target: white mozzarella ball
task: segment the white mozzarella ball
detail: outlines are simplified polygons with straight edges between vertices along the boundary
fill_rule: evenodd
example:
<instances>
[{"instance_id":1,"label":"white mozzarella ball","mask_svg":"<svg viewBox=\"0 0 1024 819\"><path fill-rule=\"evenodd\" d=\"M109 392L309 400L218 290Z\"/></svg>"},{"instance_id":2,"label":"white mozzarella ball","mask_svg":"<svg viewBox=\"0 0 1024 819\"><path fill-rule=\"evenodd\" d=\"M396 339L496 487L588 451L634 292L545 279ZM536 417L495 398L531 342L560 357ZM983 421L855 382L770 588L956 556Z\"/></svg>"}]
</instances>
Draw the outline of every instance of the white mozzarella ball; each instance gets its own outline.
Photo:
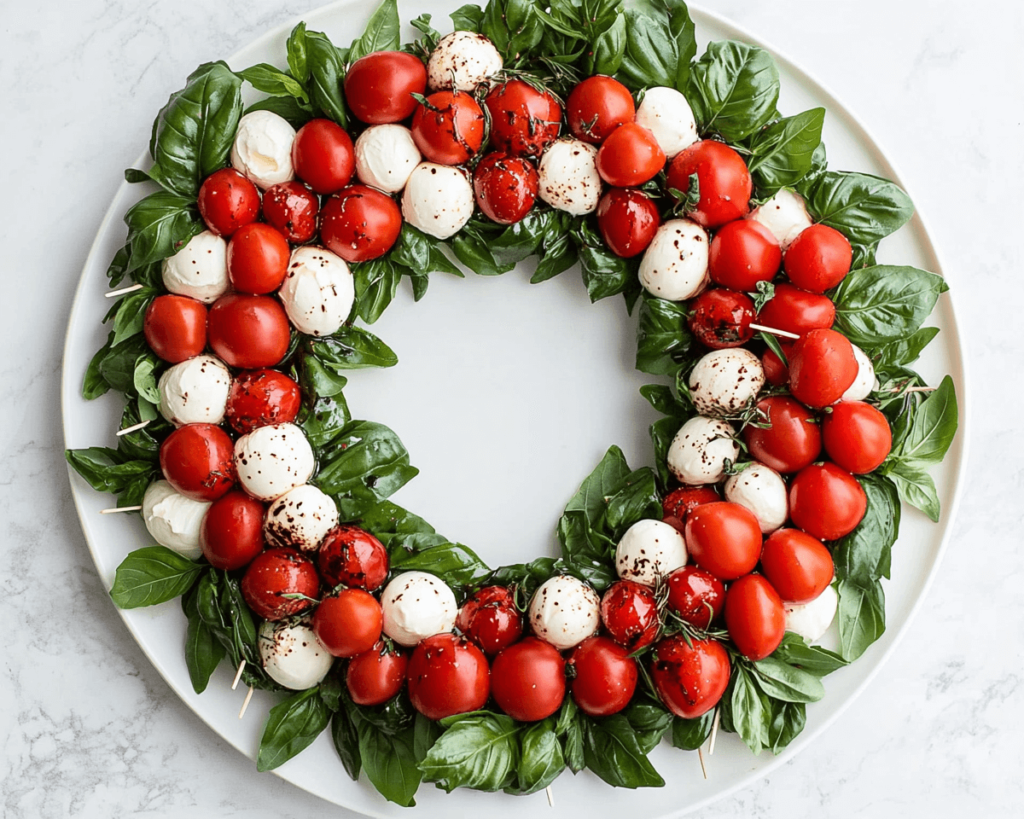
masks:
<instances>
[{"instance_id":1,"label":"white mozzarella ball","mask_svg":"<svg viewBox=\"0 0 1024 819\"><path fill-rule=\"evenodd\" d=\"M758 357L745 348L729 348L711 351L698 361L689 378L689 385L693 402L698 412L707 416L725 416L738 413L755 399L765 383L763 367Z\"/></svg>"},{"instance_id":2,"label":"white mozzarella ball","mask_svg":"<svg viewBox=\"0 0 1024 819\"><path fill-rule=\"evenodd\" d=\"M159 480L150 484L145 493L142 504L142 515L146 528L157 543L191 560L198 559L202 553L199 543L201 523L212 502L197 501L180 494L166 480Z\"/></svg>"},{"instance_id":3,"label":"white mozzarella ball","mask_svg":"<svg viewBox=\"0 0 1024 819\"><path fill-rule=\"evenodd\" d=\"M687 552L684 538L673 526L658 520L640 520L628 529L617 545L615 560L617 574L621 579L633 581L653 587L656 582L687 563Z\"/></svg>"},{"instance_id":4,"label":"white mozzarella ball","mask_svg":"<svg viewBox=\"0 0 1024 819\"><path fill-rule=\"evenodd\" d=\"M684 423L671 442L667 455L667 462L669 469L679 482L686 485L700 485L716 483L722 480L725 475L725 460L735 461L740 453L740 447L735 438L736 433L734 427L726 421L702 416L697 416Z\"/></svg>"},{"instance_id":5,"label":"white mozzarella ball","mask_svg":"<svg viewBox=\"0 0 1024 819\"><path fill-rule=\"evenodd\" d=\"M600 598L593 588L577 578L567 575L561 575L549 579L538 588L532 597L528 612L529 621L535 635L560 650L570 649L597 632L600 624Z\"/></svg>"},{"instance_id":6,"label":"white mozzarella ball","mask_svg":"<svg viewBox=\"0 0 1024 819\"><path fill-rule=\"evenodd\" d=\"M446 239L452 236L468 222L473 213L475 201L472 185L464 172L454 167L427 162L423 162L413 170L406 183L402 199L402 213L406 221L423 232L440 239Z\"/></svg>"},{"instance_id":7,"label":"white mozzarella ball","mask_svg":"<svg viewBox=\"0 0 1024 819\"><path fill-rule=\"evenodd\" d=\"M315 467L315 458L311 447L302 429L294 424L284 423L259 428L238 438L234 448L235 465L240 483L249 494L262 501L271 501L308 481Z\"/></svg>"},{"instance_id":8,"label":"white mozzarella ball","mask_svg":"<svg viewBox=\"0 0 1024 819\"><path fill-rule=\"evenodd\" d=\"M228 367L219 359L209 355L200 355L174 365L164 372L158 381L159 409L164 418L176 426L198 423L219 425L223 421L232 380Z\"/></svg>"},{"instance_id":9,"label":"white mozzarella ball","mask_svg":"<svg viewBox=\"0 0 1024 819\"><path fill-rule=\"evenodd\" d=\"M668 87L653 87L646 90L643 99L637 109L635 121L652 132L658 144L670 159L698 140L696 122L688 101L679 91Z\"/></svg>"},{"instance_id":10,"label":"white mozzarella ball","mask_svg":"<svg viewBox=\"0 0 1024 819\"><path fill-rule=\"evenodd\" d=\"M248 113L240 119L234 142L231 151L231 165L261 189L266 189L276 184L289 181L295 178L291 155L296 131L284 118L270 111L261 110Z\"/></svg>"},{"instance_id":11,"label":"white mozzarella ball","mask_svg":"<svg viewBox=\"0 0 1024 819\"><path fill-rule=\"evenodd\" d=\"M815 642L821 638L828 629L834 618L838 607L838 595L834 587L830 585L815 599L805 604L800 605L784 603L785 619L785 629L802 637L809 643Z\"/></svg>"},{"instance_id":12,"label":"white mozzarella ball","mask_svg":"<svg viewBox=\"0 0 1024 819\"><path fill-rule=\"evenodd\" d=\"M541 158L538 171L538 196L553 208L575 215L587 214L595 211L601 198L602 182L596 166L597 147L567 136L551 143Z\"/></svg>"},{"instance_id":13,"label":"white mozzarella ball","mask_svg":"<svg viewBox=\"0 0 1024 819\"><path fill-rule=\"evenodd\" d=\"M358 177L363 183L389 193L395 193L403 189L413 171L421 161L421 155L408 128L398 124L382 124L369 127L357 138L355 145L355 170Z\"/></svg>"},{"instance_id":14,"label":"white mozzarella ball","mask_svg":"<svg viewBox=\"0 0 1024 819\"><path fill-rule=\"evenodd\" d=\"M455 31L443 37L432 52L427 65L428 82L432 91L455 88L461 91L472 91L483 82L503 69L503 59L491 40L482 34L465 31Z\"/></svg>"},{"instance_id":15,"label":"white mozzarella ball","mask_svg":"<svg viewBox=\"0 0 1024 819\"><path fill-rule=\"evenodd\" d=\"M345 260L325 248L316 246L303 246L295 249L291 255L285 279L279 290L280 299L291 323L301 333L314 336L327 336L337 331L350 314L355 297L353 276Z\"/></svg>"},{"instance_id":16,"label":"white mozzarella ball","mask_svg":"<svg viewBox=\"0 0 1024 819\"><path fill-rule=\"evenodd\" d=\"M338 509L333 500L318 488L309 484L304 484L285 493L272 503L267 512L263 529L264 538L273 546L294 548L307 553L315 553L324 537L339 521Z\"/></svg>"},{"instance_id":17,"label":"white mozzarella ball","mask_svg":"<svg viewBox=\"0 0 1024 819\"><path fill-rule=\"evenodd\" d=\"M280 685L291 690L306 690L320 683L330 671L334 658L317 639L311 625L311 618L277 621L265 621L260 625L258 642L263 668L271 678Z\"/></svg>"},{"instance_id":18,"label":"white mozzarella ball","mask_svg":"<svg viewBox=\"0 0 1024 819\"><path fill-rule=\"evenodd\" d=\"M786 484L778 472L761 463L755 463L725 480L724 493L726 500L741 505L753 513L757 519L762 533L767 534L773 532L783 526L788 517L788 493Z\"/></svg>"},{"instance_id":19,"label":"white mozzarella ball","mask_svg":"<svg viewBox=\"0 0 1024 819\"><path fill-rule=\"evenodd\" d=\"M708 263L709 240L706 232L700 225L686 218L666 221L658 229L653 240L643 255L639 270L639 279L644 288L654 296L671 301L682 301L692 298L704 290L709 281Z\"/></svg>"},{"instance_id":20,"label":"white mozzarella ball","mask_svg":"<svg viewBox=\"0 0 1024 819\"><path fill-rule=\"evenodd\" d=\"M398 644L408 647L415 646L426 638L436 634L450 632L453 628L459 611L454 594L447 584L434 575L420 571L410 571L396 576L386 587L381 598L383 613L383 632Z\"/></svg>"},{"instance_id":21,"label":"white mozzarella ball","mask_svg":"<svg viewBox=\"0 0 1024 819\"><path fill-rule=\"evenodd\" d=\"M162 277L164 285L170 293L189 297L207 304L214 302L229 289L226 256L227 243L223 238L207 230L196 235L174 255L164 260L162 264Z\"/></svg>"},{"instance_id":22,"label":"white mozzarella ball","mask_svg":"<svg viewBox=\"0 0 1024 819\"><path fill-rule=\"evenodd\" d=\"M800 195L790 190L783 188L763 204L757 208L747 217L762 224L773 234L784 251L801 232L812 224L812 220Z\"/></svg>"},{"instance_id":23,"label":"white mozzarella ball","mask_svg":"<svg viewBox=\"0 0 1024 819\"><path fill-rule=\"evenodd\" d=\"M875 376L873 364L864 351L855 345L851 345L858 365L858 373L853 383L841 397L841 401L863 401L875 390L880 386Z\"/></svg>"}]
</instances>

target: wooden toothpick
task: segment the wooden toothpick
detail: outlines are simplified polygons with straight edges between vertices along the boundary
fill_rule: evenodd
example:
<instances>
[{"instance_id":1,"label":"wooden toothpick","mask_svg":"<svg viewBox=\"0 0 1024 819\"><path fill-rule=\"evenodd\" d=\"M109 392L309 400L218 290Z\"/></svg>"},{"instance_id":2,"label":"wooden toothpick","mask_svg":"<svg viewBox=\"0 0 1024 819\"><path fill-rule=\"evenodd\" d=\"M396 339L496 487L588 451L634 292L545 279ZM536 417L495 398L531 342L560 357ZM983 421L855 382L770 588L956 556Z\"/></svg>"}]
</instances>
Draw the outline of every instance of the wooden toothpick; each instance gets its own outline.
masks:
<instances>
[{"instance_id":1,"label":"wooden toothpick","mask_svg":"<svg viewBox=\"0 0 1024 819\"><path fill-rule=\"evenodd\" d=\"M548 786L545 790L549 807L554 807L554 799L552 787Z\"/></svg>"},{"instance_id":2,"label":"wooden toothpick","mask_svg":"<svg viewBox=\"0 0 1024 819\"><path fill-rule=\"evenodd\" d=\"M704 757L703 748L699 746L698 750L698 754L700 765L702 770L703 778L708 781L708 775Z\"/></svg>"},{"instance_id":3,"label":"wooden toothpick","mask_svg":"<svg viewBox=\"0 0 1024 819\"><path fill-rule=\"evenodd\" d=\"M111 508L100 510L100 514L112 514L116 513L140 511L143 507L139 505L137 506L130 506Z\"/></svg>"},{"instance_id":4,"label":"wooden toothpick","mask_svg":"<svg viewBox=\"0 0 1024 819\"><path fill-rule=\"evenodd\" d=\"M243 658L240 662L235 675L233 681L231 685L231 690L236 690L236 689L241 678L243 672L246 665L246 660Z\"/></svg>"},{"instance_id":5,"label":"wooden toothpick","mask_svg":"<svg viewBox=\"0 0 1024 819\"><path fill-rule=\"evenodd\" d=\"M126 435L144 428L150 424L151 420L146 420L131 426L118 430L115 434L116 437L120 437Z\"/></svg>"},{"instance_id":6,"label":"wooden toothpick","mask_svg":"<svg viewBox=\"0 0 1024 819\"><path fill-rule=\"evenodd\" d=\"M749 326L751 329L772 334L773 335L796 340L800 339L800 335L775 328L752 323Z\"/></svg>"},{"instance_id":7,"label":"wooden toothpick","mask_svg":"<svg viewBox=\"0 0 1024 819\"><path fill-rule=\"evenodd\" d=\"M716 709L710 736L709 749L709 755L713 755L720 722L720 709Z\"/></svg>"},{"instance_id":8,"label":"wooden toothpick","mask_svg":"<svg viewBox=\"0 0 1024 819\"><path fill-rule=\"evenodd\" d=\"M245 714L254 692L254 689L251 685L249 688L238 715L238 719L241 720Z\"/></svg>"},{"instance_id":9,"label":"wooden toothpick","mask_svg":"<svg viewBox=\"0 0 1024 819\"><path fill-rule=\"evenodd\" d=\"M129 293L142 289L144 285L137 284L129 286L105 293L105 298L112 298Z\"/></svg>"}]
</instances>

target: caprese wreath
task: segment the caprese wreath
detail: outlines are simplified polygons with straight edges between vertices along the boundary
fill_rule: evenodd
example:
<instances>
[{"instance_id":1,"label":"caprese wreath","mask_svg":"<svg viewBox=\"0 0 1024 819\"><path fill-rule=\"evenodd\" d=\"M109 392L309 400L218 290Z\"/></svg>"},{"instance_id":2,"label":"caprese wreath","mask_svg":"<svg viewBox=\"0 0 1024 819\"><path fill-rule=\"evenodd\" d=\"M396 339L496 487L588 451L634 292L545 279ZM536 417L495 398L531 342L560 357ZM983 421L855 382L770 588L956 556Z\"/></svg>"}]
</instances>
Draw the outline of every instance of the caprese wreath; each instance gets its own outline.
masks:
<instances>
[{"instance_id":1,"label":"caprese wreath","mask_svg":"<svg viewBox=\"0 0 1024 819\"><path fill-rule=\"evenodd\" d=\"M442 37L421 15L416 42L402 45L396 0L384 0L361 37L344 49L300 23L288 37L286 70L262 63L236 72L221 61L200 66L155 118L150 168L125 173L154 190L126 212L128 239L109 267L112 330L84 374L87 399L115 389L127 399L116 448L68 450L67 461L97 490L117 494L118 508L139 511L156 544L131 553L118 568L111 595L122 609L182 600L187 668L198 693L225 658L248 687L290 692L270 712L256 759L260 771L282 765L329 727L343 766L354 779L362 771L386 799L411 806L420 781L520 795L546 788L567 767L628 788L665 784L646 754L666 736L677 748L698 749L718 724L757 752L782 750L804 727L806 705L824 696L822 677L858 658L884 631L884 586L904 501L938 520L940 502L926 468L942 460L958 425L952 380L928 388L911 366L938 330L922 326L947 285L932 272L875 263L877 245L913 215L907 194L884 178L827 169L821 108L786 117L777 110L779 74L769 53L740 41L713 42L697 60L694 26L679 0L496 0L453 13L454 32ZM380 424L352 418L343 393L350 371L398 363L390 347L355 322L375 323L407 277L418 302L432 273L501 275L533 255L539 283L578 264L591 301L620 294L638 321L636 367L660 379L640 391L664 417L651 427L654 467L631 468L613 446L567 505L557 527L560 555L495 569L387 498L417 474L397 434ZM815 645L835 619L838 651ZM244 110L243 82L266 96Z\"/></svg>"}]
</instances>

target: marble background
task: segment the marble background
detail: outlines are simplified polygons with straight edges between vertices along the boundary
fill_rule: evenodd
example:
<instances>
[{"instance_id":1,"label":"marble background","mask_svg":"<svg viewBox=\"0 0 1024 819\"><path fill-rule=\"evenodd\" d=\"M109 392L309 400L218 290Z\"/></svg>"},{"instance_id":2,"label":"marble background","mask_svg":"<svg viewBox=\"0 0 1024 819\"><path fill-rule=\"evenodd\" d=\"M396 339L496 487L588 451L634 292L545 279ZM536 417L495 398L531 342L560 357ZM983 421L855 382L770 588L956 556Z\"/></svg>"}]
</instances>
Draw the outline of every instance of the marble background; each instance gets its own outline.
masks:
<instances>
[{"instance_id":1,"label":"marble background","mask_svg":"<svg viewBox=\"0 0 1024 819\"><path fill-rule=\"evenodd\" d=\"M267 29L315 6L317 0L186 0L133 3L122 0L79 0L75 3L2 3L0 136L5 184L0 201L4 297L0 303L3 350L0 407L0 514L4 522L0 601L4 648L0 658L0 812L4 817L243 816L280 818L348 815L272 776L256 776L251 762L219 739L170 691L129 636L99 582L74 513L63 461L58 386L64 330L78 272L123 169L148 140L151 115L197 63L229 54ZM705 1L704 5L763 37L820 78L863 119L895 162L929 222L956 289L957 310L969 348L974 428L967 489L948 556L924 605L896 653L865 692L809 750L762 781L699 815L722 817L794 815L957 816L985 806L1001 817L1024 809L1022 673L1024 621L1020 614L1023 445L1017 434L1016 404L1023 349L1016 306L1023 300L1017 197L1024 178L1024 75L1017 50L1024 33L1024 6L1007 0L913 3L908 0L861 0L855 3Z\"/></svg>"}]
</instances>

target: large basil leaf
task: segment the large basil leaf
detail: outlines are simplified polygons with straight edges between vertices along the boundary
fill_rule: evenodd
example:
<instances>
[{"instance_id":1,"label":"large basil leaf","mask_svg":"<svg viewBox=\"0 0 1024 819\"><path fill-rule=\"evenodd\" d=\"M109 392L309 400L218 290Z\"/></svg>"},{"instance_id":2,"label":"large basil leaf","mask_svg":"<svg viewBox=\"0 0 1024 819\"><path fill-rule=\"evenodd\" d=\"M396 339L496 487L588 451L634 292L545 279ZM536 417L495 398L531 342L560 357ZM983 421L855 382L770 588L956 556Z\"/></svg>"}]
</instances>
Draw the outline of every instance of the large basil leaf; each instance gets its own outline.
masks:
<instances>
[{"instance_id":1,"label":"large basil leaf","mask_svg":"<svg viewBox=\"0 0 1024 819\"><path fill-rule=\"evenodd\" d=\"M480 32L489 38L509 63L515 63L540 42L544 33L544 28L540 18L537 6L533 0L490 0L484 9L480 25Z\"/></svg>"},{"instance_id":2,"label":"large basil leaf","mask_svg":"<svg viewBox=\"0 0 1024 819\"><path fill-rule=\"evenodd\" d=\"M632 90L655 86L669 86L685 92L691 61L696 52L694 25L684 4L675 0L667 2L647 2L625 11L626 36L625 47L618 76Z\"/></svg>"},{"instance_id":3,"label":"large basil leaf","mask_svg":"<svg viewBox=\"0 0 1024 819\"><path fill-rule=\"evenodd\" d=\"M335 46L323 33L305 31L304 38L306 58L309 71L309 91L312 103L327 117L345 127L347 123L347 116L341 84L343 80L346 54Z\"/></svg>"},{"instance_id":4,"label":"large basil leaf","mask_svg":"<svg viewBox=\"0 0 1024 819\"><path fill-rule=\"evenodd\" d=\"M299 83L305 85L309 78L309 65L306 41L306 27L304 22L300 21L294 28L290 34L286 45L288 66L291 74Z\"/></svg>"},{"instance_id":5,"label":"large basil leaf","mask_svg":"<svg viewBox=\"0 0 1024 819\"><path fill-rule=\"evenodd\" d=\"M362 528L374 534L386 547L391 548L391 543L413 534L435 534L435 529L422 518L389 501L382 501L363 512L357 521Z\"/></svg>"},{"instance_id":6,"label":"large basil leaf","mask_svg":"<svg viewBox=\"0 0 1024 819\"><path fill-rule=\"evenodd\" d=\"M117 450L100 447L93 447L79 450L66 450L65 455L66 460L96 491L117 494L124 492L135 482L142 480L148 483L155 476L156 468L152 460L135 459L126 461Z\"/></svg>"},{"instance_id":7,"label":"large basil leaf","mask_svg":"<svg viewBox=\"0 0 1024 819\"><path fill-rule=\"evenodd\" d=\"M809 211L817 221L839 230L854 244L870 246L902 227L913 215L914 207L906 193L893 182L869 174L825 171L806 191L805 197Z\"/></svg>"},{"instance_id":8,"label":"large basil leaf","mask_svg":"<svg viewBox=\"0 0 1024 819\"><path fill-rule=\"evenodd\" d=\"M402 274L402 269L385 256L354 265L354 279L357 310L360 317L369 324L375 323L394 299Z\"/></svg>"},{"instance_id":9,"label":"large basil leaf","mask_svg":"<svg viewBox=\"0 0 1024 819\"><path fill-rule=\"evenodd\" d=\"M585 221L581 221L573 228L573 237L576 242L582 275L591 303L617 294L640 289L637 273L639 262L638 258L626 259L618 256L611 252L597 233Z\"/></svg>"},{"instance_id":10,"label":"large basil leaf","mask_svg":"<svg viewBox=\"0 0 1024 819\"><path fill-rule=\"evenodd\" d=\"M912 461L919 465L932 465L941 462L953 440L958 426L958 410L952 377L946 375L940 384L916 409L910 404L907 419L894 426L894 438L898 439L896 450L890 457L893 461ZM906 426L905 433L900 426Z\"/></svg>"},{"instance_id":11,"label":"large basil leaf","mask_svg":"<svg viewBox=\"0 0 1024 819\"><path fill-rule=\"evenodd\" d=\"M644 292L640 302L637 336L636 368L642 372L658 375L675 375L689 359L694 345L694 339L687 326L687 311L684 304L656 298Z\"/></svg>"},{"instance_id":12,"label":"large basil leaf","mask_svg":"<svg viewBox=\"0 0 1024 819\"><path fill-rule=\"evenodd\" d=\"M859 524L851 533L834 543L832 547L837 577L841 580L849 580L861 585L869 585L874 581L890 575L891 549L898 535L901 510L895 486L890 480L877 474L869 474L857 478L867 497L866 512Z\"/></svg>"},{"instance_id":13,"label":"large basil leaf","mask_svg":"<svg viewBox=\"0 0 1024 819\"><path fill-rule=\"evenodd\" d=\"M156 289L145 287L140 290L132 293L118 300L115 306L116 310L114 318L114 334L110 344L116 345L143 332L146 310L157 294Z\"/></svg>"},{"instance_id":14,"label":"large basil leaf","mask_svg":"<svg viewBox=\"0 0 1024 819\"><path fill-rule=\"evenodd\" d=\"M843 658L833 652L818 646L809 646L802 637L792 632L786 632L781 644L771 656L779 659L793 666L797 666L807 672L819 677L825 676L849 664Z\"/></svg>"},{"instance_id":15,"label":"large basil leaf","mask_svg":"<svg viewBox=\"0 0 1024 819\"><path fill-rule=\"evenodd\" d=\"M480 713L460 718L435 742L420 765L424 780L435 783L449 793L459 786L485 791L496 791L510 786L514 780L520 757L520 749L517 737L520 728L511 717L490 713Z\"/></svg>"},{"instance_id":16,"label":"large basil leaf","mask_svg":"<svg viewBox=\"0 0 1024 819\"><path fill-rule=\"evenodd\" d=\"M114 582L110 595L119 608L128 609L155 605L181 596L191 588L203 570L203 566L193 562L164 546L151 546L131 552L117 568Z\"/></svg>"},{"instance_id":17,"label":"large basil leaf","mask_svg":"<svg viewBox=\"0 0 1024 819\"><path fill-rule=\"evenodd\" d=\"M799 703L816 702L824 696L824 688L817 676L794 666L775 656L770 656L752 664L752 676L763 692L772 698L788 702Z\"/></svg>"},{"instance_id":18,"label":"large basil leaf","mask_svg":"<svg viewBox=\"0 0 1024 819\"><path fill-rule=\"evenodd\" d=\"M948 290L948 286L941 276L912 267L878 265L852 271L841 281L834 294L836 309L835 327L858 346L872 348L909 336L917 330L932 311L939 296Z\"/></svg>"},{"instance_id":19,"label":"large basil leaf","mask_svg":"<svg viewBox=\"0 0 1024 819\"><path fill-rule=\"evenodd\" d=\"M322 361L328 363L332 369L357 369L395 366L399 359L392 349L379 338L366 330L355 326L344 326L334 334L310 342L310 349Z\"/></svg>"},{"instance_id":20,"label":"large basil leaf","mask_svg":"<svg viewBox=\"0 0 1024 819\"><path fill-rule=\"evenodd\" d=\"M468 584L474 577L487 571L487 567L473 551L464 545L446 542L439 535L409 535L396 541L389 554L391 569L403 571L418 570L435 574L450 585L457 586ZM433 542L438 538L444 542L438 543Z\"/></svg>"},{"instance_id":21,"label":"large basil leaf","mask_svg":"<svg viewBox=\"0 0 1024 819\"><path fill-rule=\"evenodd\" d=\"M767 735L764 702L749 672L741 665L735 665L729 685L722 701L722 725L736 732L754 754L758 755L769 743Z\"/></svg>"},{"instance_id":22,"label":"large basil leaf","mask_svg":"<svg viewBox=\"0 0 1024 819\"><path fill-rule=\"evenodd\" d=\"M701 747L711 734L715 710L712 709L700 717L692 719L674 718L672 725L671 740L673 746L685 750L696 750Z\"/></svg>"},{"instance_id":23,"label":"large basil leaf","mask_svg":"<svg viewBox=\"0 0 1024 819\"><path fill-rule=\"evenodd\" d=\"M918 359L922 352L939 332L939 328L933 327L924 327L906 337L893 341L871 351L872 360L876 374L883 381L898 368L911 364Z\"/></svg>"},{"instance_id":24,"label":"large basil leaf","mask_svg":"<svg viewBox=\"0 0 1024 819\"><path fill-rule=\"evenodd\" d=\"M225 655L224 647L205 623L199 613L196 602L196 591L193 586L192 592L185 597L183 606L187 619L185 650L186 664L193 688L198 695L207 689L210 678Z\"/></svg>"},{"instance_id":25,"label":"large basil leaf","mask_svg":"<svg viewBox=\"0 0 1024 819\"><path fill-rule=\"evenodd\" d=\"M839 599L838 614L838 625L840 641L840 654L846 660L851 662L859 658L869 646L882 636L885 630L885 607L884 592L878 580L865 585L859 585L849 581L841 581L838 586Z\"/></svg>"},{"instance_id":26,"label":"large basil leaf","mask_svg":"<svg viewBox=\"0 0 1024 819\"><path fill-rule=\"evenodd\" d=\"M374 787L388 800L405 807L415 806L414 796L422 779L414 750L414 730L411 726L401 731L392 733L381 729L363 717L361 710L353 708L359 737L359 751L363 768Z\"/></svg>"},{"instance_id":27,"label":"large basil leaf","mask_svg":"<svg viewBox=\"0 0 1024 819\"><path fill-rule=\"evenodd\" d=\"M802 703L795 703L776 700L771 700L771 706L767 714L769 721L767 725L767 747L773 754L777 754L791 743L804 729L806 722L806 705Z\"/></svg>"},{"instance_id":28,"label":"large basil leaf","mask_svg":"<svg viewBox=\"0 0 1024 819\"><path fill-rule=\"evenodd\" d=\"M450 15L453 25L455 31L469 31L479 33L483 19L484 13L480 6L473 4L467 4L458 9Z\"/></svg>"},{"instance_id":29,"label":"large basil leaf","mask_svg":"<svg viewBox=\"0 0 1024 819\"><path fill-rule=\"evenodd\" d=\"M911 463L903 462L897 462L892 465L888 476L893 482L901 500L921 510L934 522L938 522L941 510L940 502L934 480L924 469Z\"/></svg>"},{"instance_id":30,"label":"large basil leaf","mask_svg":"<svg viewBox=\"0 0 1024 819\"><path fill-rule=\"evenodd\" d=\"M415 273L425 276L431 272L440 271L461 277L465 275L451 262L440 249L443 244L440 240L423 233L406 222L403 222L400 234L390 254L391 261L410 269Z\"/></svg>"},{"instance_id":31,"label":"large basil leaf","mask_svg":"<svg viewBox=\"0 0 1024 819\"><path fill-rule=\"evenodd\" d=\"M583 733L584 757L588 768L611 786L634 789L640 787L662 787L665 783L642 750L636 733L625 716L621 713L601 719L585 719Z\"/></svg>"},{"instance_id":32,"label":"large basil leaf","mask_svg":"<svg viewBox=\"0 0 1024 819\"><path fill-rule=\"evenodd\" d=\"M324 396L316 398L313 403L304 410L300 425L313 449L318 452L329 445L340 435L351 420L351 414L343 394L338 393L334 396Z\"/></svg>"},{"instance_id":33,"label":"large basil leaf","mask_svg":"<svg viewBox=\"0 0 1024 819\"><path fill-rule=\"evenodd\" d=\"M401 22L398 11L396 0L384 0L371 16L361 37L354 41L349 51L347 61L351 63L371 53L378 51L397 51L401 48L400 32Z\"/></svg>"},{"instance_id":34,"label":"large basil leaf","mask_svg":"<svg viewBox=\"0 0 1024 819\"><path fill-rule=\"evenodd\" d=\"M610 76L615 74L619 69L623 60L627 43L627 24L625 15L615 17L614 22L594 39L592 50L587 62L587 74L601 74Z\"/></svg>"},{"instance_id":35,"label":"large basil leaf","mask_svg":"<svg viewBox=\"0 0 1024 819\"><path fill-rule=\"evenodd\" d=\"M346 707L340 707L333 715L331 719L331 730L333 743L345 770L353 781L357 780L362 766L359 744L358 732L351 716Z\"/></svg>"},{"instance_id":36,"label":"large basil leaf","mask_svg":"<svg viewBox=\"0 0 1024 819\"><path fill-rule=\"evenodd\" d=\"M750 144L752 155L747 164L761 197L771 197L781 188L794 186L811 170L814 153L820 143L825 114L825 108L815 108L797 115L776 121L755 135Z\"/></svg>"},{"instance_id":37,"label":"large basil leaf","mask_svg":"<svg viewBox=\"0 0 1024 819\"><path fill-rule=\"evenodd\" d=\"M262 63L250 67L239 72L240 77L251 84L256 90L274 97L291 97L308 103L306 92L302 84L293 77L268 64Z\"/></svg>"},{"instance_id":38,"label":"large basil leaf","mask_svg":"<svg viewBox=\"0 0 1024 819\"><path fill-rule=\"evenodd\" d=\"M641 749L645 753L650 753L661 741L664 736L672 729L674 716L658 701L645 697L638 697L622 712L635 732Z\"/></svg>"},{"instance_id":39,"label":"large basil leaf","mask_svg":"<svg viewBox=\"0 0 1024 819\"><path fill-rule=\"evenodd\" d=\"M777 66L769 53L758 47L735 41L710 42L704 55L691 68L688 99L703 133L718 133L731 142L741 141L769 121L775 112L779 94L779 76Z\"/></svg>"},{"instance_id":40,"label":"large basil leaf","mask_svg":"<svg viewBox=\"0 0 1024 819\"><path fill-rule=\"evenodd\" d=\"M194 198L166 191L158 191L137 202L126 212L124 220L129 229L127 243L130 255L126 272L131 273L175 254L194 236L203 231L204 225L199 217Z\"/></svg>"},{"instance_id":41,"label":"large basil leaf","mask_svg":"<svg viewBox=\"0 0 1024 819\"><path fill-rule=\"evenodd\" d=\"M566 766L565 758L561 744L554 730L555 721L551 717L528 726L521 733L521 749L515 786L505 788L505 792L520 795L530 794L545 789L562 773Z\"/></svg>"},{"instance_id":42,"label":"large basil leaf","mask_svg":"<svg viewBox=\"0 0 1024 819\"><path fill-rule=\"evenodd\" d=\"M261 739L257 759L257 770L262 772L275 769L309 746L329 724L331 714L316 687L294 694L271 708Z\"/></svg>"}]
</instances>

